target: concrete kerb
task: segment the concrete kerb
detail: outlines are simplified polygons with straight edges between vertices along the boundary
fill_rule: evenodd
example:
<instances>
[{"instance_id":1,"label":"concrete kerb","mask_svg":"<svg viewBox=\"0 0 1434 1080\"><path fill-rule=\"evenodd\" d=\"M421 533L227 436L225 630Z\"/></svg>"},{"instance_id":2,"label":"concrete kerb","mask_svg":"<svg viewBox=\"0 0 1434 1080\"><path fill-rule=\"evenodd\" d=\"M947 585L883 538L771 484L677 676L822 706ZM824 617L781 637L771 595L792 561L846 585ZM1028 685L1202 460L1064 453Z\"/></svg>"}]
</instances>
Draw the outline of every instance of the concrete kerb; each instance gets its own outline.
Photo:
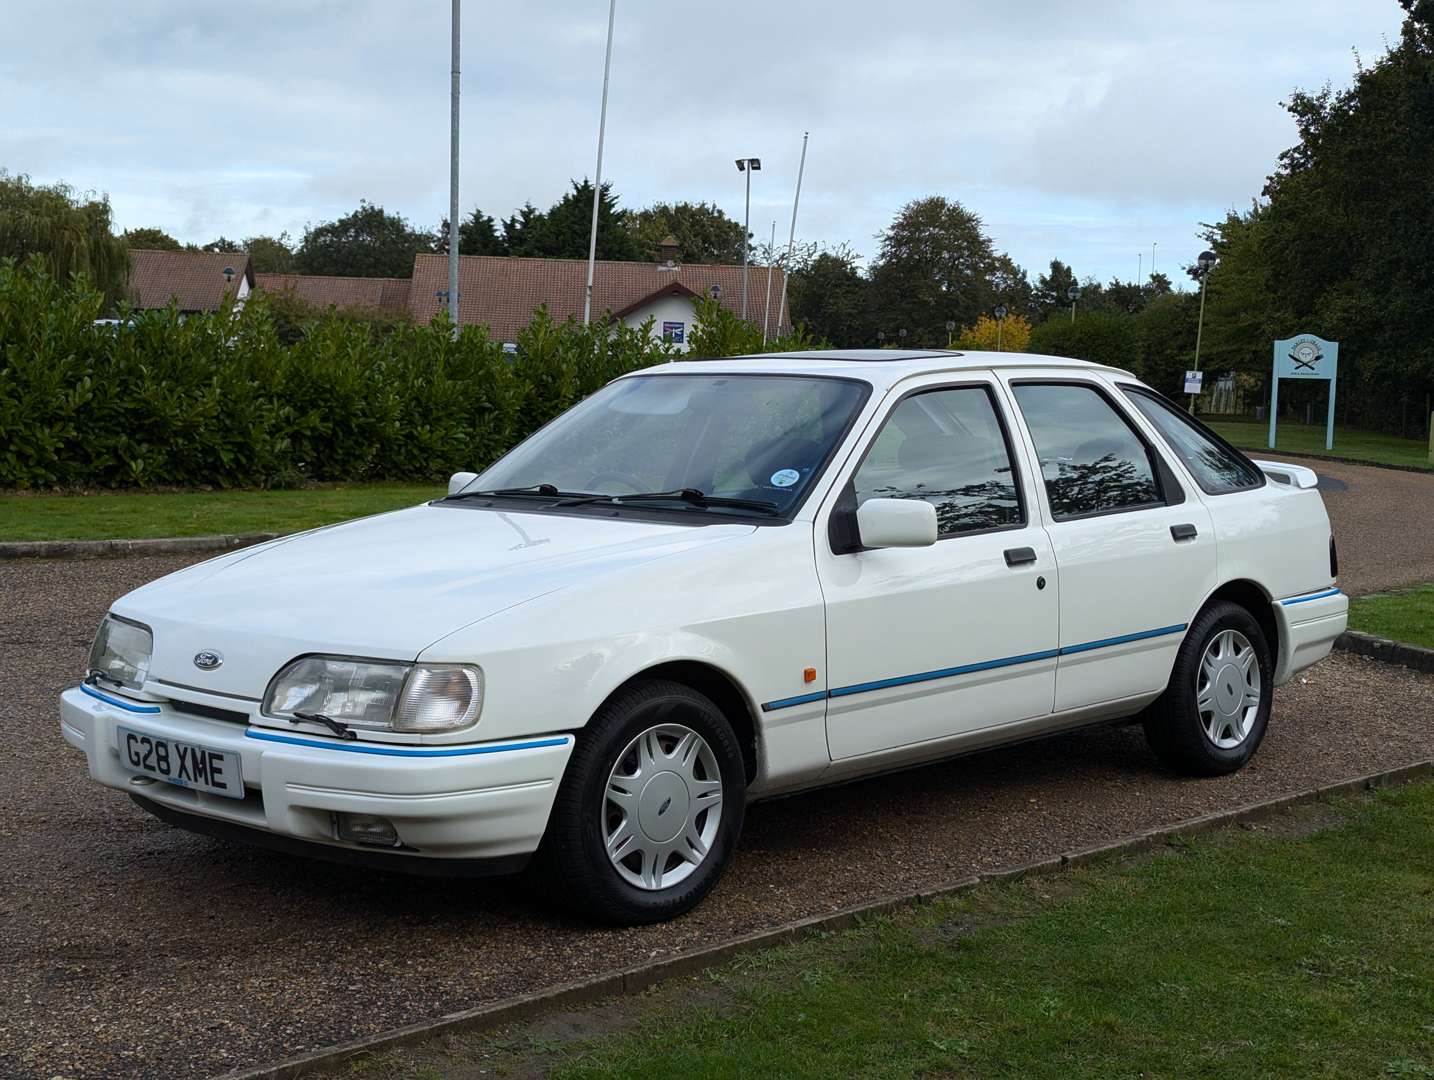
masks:
<instances>
[{"instance_id":1,"label":"concrete kerb","mask_svg":"<svg viewBox=\"0 0 1434 1080\"><path fill-rule=\"evenodd\" d=\"M1358 631L1345 631L1335 642L1335 647L1384 662L1401 665L1423 672L1434 673L1434 649L1404 643Z\"/></svg>"},{"instance_id":2,"label":"concrete kerb","mask_svg":"<svg viewBox=\"0 0 1434 1080\"><path fill-rule=\"evenodd\" d=\"M221 552L249 546L278 538L282 533L257 533L174 538L140 539L23 541L0 542L0 561L23 559L82 559L133 556Z\"/></svg>"},{"instance_id":3,"label":"concrete kerb","mask_svg":"<svg viewBox=\"0 0 1434 1080\"><path fill-rule=\"evenodd\" d=\"M450 1014L268 1064L226 1073L220 1080L292 1080L316 1069L330 1068L355 1057L424 1042L441 1035L493 1029L547 1012L641 992L653 984L721 965L745 953L844 930L864 920L952 896L982 884L1052 873L1105 858L1132 854L1228 825L1259 821L1308 802L1359 794L1378 788L1396 786L1434 776L1434 760L1427 760L1147 830L1124 839L965 878L914 893L890 896L823 915L814 916L679 955L589 979Z\"/></svg>"}]
</instances>

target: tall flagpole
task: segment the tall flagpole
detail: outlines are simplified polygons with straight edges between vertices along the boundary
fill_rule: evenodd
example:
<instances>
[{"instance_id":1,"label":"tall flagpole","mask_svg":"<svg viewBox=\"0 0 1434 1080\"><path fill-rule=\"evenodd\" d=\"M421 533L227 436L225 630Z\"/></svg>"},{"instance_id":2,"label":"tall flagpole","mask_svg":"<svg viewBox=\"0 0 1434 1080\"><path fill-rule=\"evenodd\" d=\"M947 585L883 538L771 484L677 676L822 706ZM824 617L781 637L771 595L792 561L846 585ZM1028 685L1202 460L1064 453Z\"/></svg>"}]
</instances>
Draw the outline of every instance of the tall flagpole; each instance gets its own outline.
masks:
<instances>
[{"instance_id":1,"label":"tall flagpole","mask_svg":"<svg viewBox=\"0 0 1434 1080\"><path fill-rule=\"evenodd\" d=\"M448 239L448 308L452 332L456 336L458 331L459 313L458 273L459 265L459 144L460 54L460 0L452 0L451 59L451 135L450 158L450 205Z\"/></svg>"},{"instance_id":2,"label":"tall flagpole","mask_svg":"<svg viewBox=\"0 0 1434 1080\"><path fill-rule=\"evenodd\" d=\"M768 334L773 264L775 255L775 237L776 221L772 221L771 237L769 248L768 271L766 285L766 295L764 313L763 342L764 346L768 339Z\"/></svg>"},{"instance_id":3,"label":"tall flagpole","mask_svg":"<svg viewBox=\"0 0 1434 1080\"><path fill-rule=\"evenodd\" d=\"M605 58L596 167L584 306L583 325L589 325L591 311L598 223L602 183L602 163L605 129L616 0L610 0L610 6Z\"/></svg>"},{"instance_id":4,"label":"tall flagpole","mask_svg":"<svg viewBox=\"0 0 1434 1080\"><path fill-rule=\"evenodd\" d=\"M791 270L791 261L794 248L795 229L809 133L804 131L802 148L792 214L789 241L784 269L778 318L776 331L780 336L785 310L788 283Z\"/></svg>"}]
</instances>

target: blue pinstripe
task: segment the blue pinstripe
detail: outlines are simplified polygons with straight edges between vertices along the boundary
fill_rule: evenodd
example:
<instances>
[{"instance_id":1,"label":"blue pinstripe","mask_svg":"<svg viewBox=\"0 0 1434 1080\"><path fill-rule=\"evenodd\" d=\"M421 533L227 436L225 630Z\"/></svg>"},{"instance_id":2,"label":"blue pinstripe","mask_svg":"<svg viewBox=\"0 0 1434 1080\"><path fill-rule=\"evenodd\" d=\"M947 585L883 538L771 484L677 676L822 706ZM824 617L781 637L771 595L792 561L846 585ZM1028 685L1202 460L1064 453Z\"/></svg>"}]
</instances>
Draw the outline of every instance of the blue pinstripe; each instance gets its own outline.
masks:
<instances>
[{"instance_id":1,"label":"blue pinstripe","mask_svg":"<svg viewBox=\"0 0 1434 1080\"><path fill-rule=\"evenodd\" d=\"M1186 629L1187 624L1178 624L1069 646L953 667L833 688L824 692L816 692L795 697L776 700L762 704L763 711L769 712L830 698L853 695L898 686L953 677L971 673L1034 662L1182 632Z\"/></svg>"}]
</instances>

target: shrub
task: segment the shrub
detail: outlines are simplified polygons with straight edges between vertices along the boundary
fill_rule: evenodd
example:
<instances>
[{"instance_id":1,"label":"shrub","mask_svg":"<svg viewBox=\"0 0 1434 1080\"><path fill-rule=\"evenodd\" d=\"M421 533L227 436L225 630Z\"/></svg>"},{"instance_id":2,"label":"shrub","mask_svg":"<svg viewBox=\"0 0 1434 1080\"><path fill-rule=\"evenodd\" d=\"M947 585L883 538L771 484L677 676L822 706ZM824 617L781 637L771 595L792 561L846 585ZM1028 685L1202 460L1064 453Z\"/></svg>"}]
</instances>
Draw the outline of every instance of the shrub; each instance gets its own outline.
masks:
<instances>
[{"instance_id":1,"label":"shrub","mask_svg":"<svg viewBox=\"0 0 1434 1080\"><path fill-rule=\"evenodd\" d=\"M1033 353L1076 358L1125 369L1140 376L1142 365L1142 344L1137 321L1128 315L1105 312L1091 312L1077 315L1074 320L1057 315L1036 326L1031 332L1027 349Z\"/></svg>"},{"instance_id":2,"label":"shrub","mask_svg":"<svg viewBox=\"0 0 1434 1080\"><path fill-rule=\"evenodd\" d=\"M573 320L558 324L541 308L518 337L516 355L506 354L483 327L467 326L455 337L444 315L425 327L403 321L368 321L333 311L297 324L263 295L213 315L181 316L174 308L128 314L119 325L94 325L104 299L80 277L62 286L34 259L22 265L0 260L0 487L278 486L309 480L439 480L460 469L481 467L540 425L621 374L679 358L671 346L652 339L651 328L604 321L584 328ZM692 337L704 356L763 350L760 329L707 302ZM767 349L811 348L810 339L801 335L768 343Z\"/></svg>"}]
</instances>

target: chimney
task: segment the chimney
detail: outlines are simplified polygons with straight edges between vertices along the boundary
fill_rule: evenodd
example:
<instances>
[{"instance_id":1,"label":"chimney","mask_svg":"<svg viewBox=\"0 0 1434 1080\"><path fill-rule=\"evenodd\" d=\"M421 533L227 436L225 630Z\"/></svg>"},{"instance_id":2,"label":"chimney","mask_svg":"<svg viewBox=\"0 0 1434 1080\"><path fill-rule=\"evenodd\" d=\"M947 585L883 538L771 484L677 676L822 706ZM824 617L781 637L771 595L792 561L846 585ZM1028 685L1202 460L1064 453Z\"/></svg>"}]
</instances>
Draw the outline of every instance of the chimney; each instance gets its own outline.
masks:
<instances>
[{"instance_id":1,"label":"chimney","mask_svg":"<svg viewBox=\"0 0 1434 1080\"><path fill-rule=\"evenodd\" d=\"M657 258L659 269L670 270L676 270L678 261L678 245L674 236L669 233L657 246Z\"/></svg>"}]
</instances>

